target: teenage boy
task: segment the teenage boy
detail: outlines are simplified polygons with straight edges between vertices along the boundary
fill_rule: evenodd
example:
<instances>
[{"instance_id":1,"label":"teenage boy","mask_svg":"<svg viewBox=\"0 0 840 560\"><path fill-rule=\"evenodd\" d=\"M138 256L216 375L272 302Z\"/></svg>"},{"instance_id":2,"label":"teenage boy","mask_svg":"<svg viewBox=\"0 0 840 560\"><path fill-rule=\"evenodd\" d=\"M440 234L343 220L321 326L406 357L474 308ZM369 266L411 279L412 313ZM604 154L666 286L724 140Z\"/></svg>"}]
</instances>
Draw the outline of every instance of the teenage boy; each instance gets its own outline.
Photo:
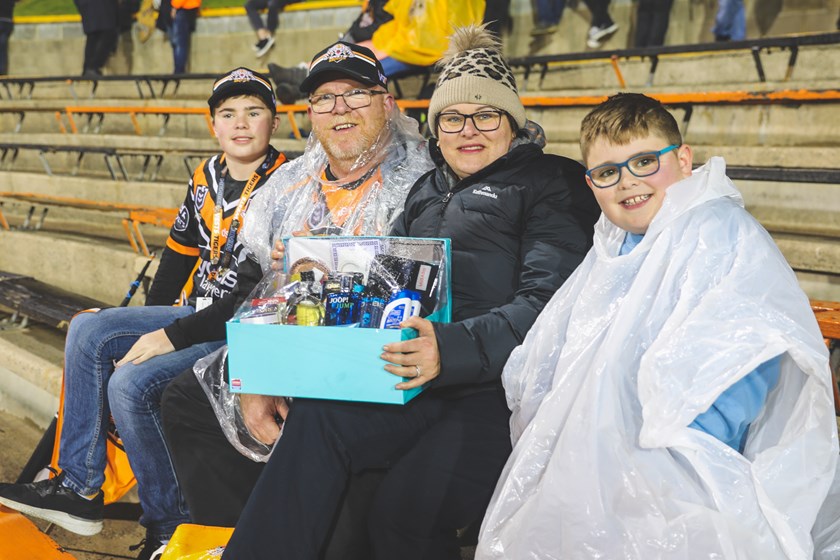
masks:
<instances>
[{"instance_id":1,"label":"teenage boy","mask_svg":"<svg viewBox=\"0 0 840 560\"><path fill-rule=\"evenodd\" d=\"M114 308L79 315L70 323L65 350L64 419L59 446L58 475L46 481L5 486L0 491L0 504L54 523L77 534L92 535L102 530L104 469L106 464L106 437L109 416L113 415L138 484L139 496L143 512L140 522L147 530L146 545L138 558L147 559L169 539L177 526L189 518L162 433L160 401L164 388L174 376L223 344L223 338L192 344L193 333L203 323L214 317L237 283L238 256L242 247L239 235L250 200L286 158L268 143L277 126L276 103L268 78L246 68L237 68L216 80L209 102L214 131L223 152L202 162L195 171L167 242L145 307Z\"/></svg>"},{"instance_id":2,"label":"teenage boy","mask_svg":"<svg viewBox=\"0 0 840 560\"><path fill-rule=\"evenodd\" d=\"M595 109L582 121L581 144L589 184L604 214L596 226L593 250L544 310L523 343L509 358L503 376L510 408L514 448L483 523L476 559L539 557L609 558L812 558L811 528L833 478L838 452L827 351L810 306L793 273L767 232L745 211L740 194L726 176L724 160L715 157L692 173L692 150L682 142L676 121L657 101L640 94L618 94Z\"/></svg>"}]
</instances>

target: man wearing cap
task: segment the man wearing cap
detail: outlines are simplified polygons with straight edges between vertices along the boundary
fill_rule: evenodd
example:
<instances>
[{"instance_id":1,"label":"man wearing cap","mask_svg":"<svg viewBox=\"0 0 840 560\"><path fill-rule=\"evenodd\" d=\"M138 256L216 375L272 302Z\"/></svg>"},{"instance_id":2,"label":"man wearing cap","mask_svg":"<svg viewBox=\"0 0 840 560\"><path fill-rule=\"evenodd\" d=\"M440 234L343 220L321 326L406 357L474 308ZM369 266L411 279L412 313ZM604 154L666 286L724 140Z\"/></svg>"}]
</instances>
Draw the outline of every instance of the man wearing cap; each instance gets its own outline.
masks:
<instances>
[{"instance_id":1,"label":"man wearing cap","mask_svg":"<svg viewBox=\"0 0 840 560\"><path fill-rule=\"evenodd\" d=\"M272 248L277 240L293 235L386 235L401 211L411 185L432 167L425 142L419 134L417 121L401 115L386 87L387 82L379 62L367 48L339 41L314 56L302 88L308 95L312 130L305 153L279 170L253 202L242 238L245 245L235 299L241 303L272 264ZM246 440L262 451L262 461L280 432L276 418L285 415L284 399L249 394L235 400L224 389L224 354L222 350L212 365L201 364L177 377L165 391L162 407L165 434L193 522L205 525L234 526L264 464L242 455L237 446ZM224 322L206 323L205 328L223 337ZM227 413L217 412L232 402L240 403ZM243 422L251 429L236 432Z\"/></svg>"},{"instance_id":2,"label":"man wearing cap","mask_svg":"<svg viewBox=\"0 0 840 560\"><path fill-rule=\"evenodd\" d=\"M165 247L145 307L120 307L79 314L70 324L65 351L64 420L60 438L58 463L61 473L47 481L1 487L0 503L82 535L98 534L103 524L103 491L108 419L113 416L138 484L143 514L140 521L147 531L145 547L138 558L149 559L170 538L177 525L188 520L187 507L178 487L161 429L160 400L164 388L174 376L224 343L223 337L196 342L196 328L216 316L237 283L238 256L243 247L239 234L251 196L265 185L269 177L286 159L268 143L277 126L276 103L270 83L264 76L245 68L238 68L217 79L208 100L214 131L223 152L204 161L195 170Z\"/></svg>"}]
</instances>

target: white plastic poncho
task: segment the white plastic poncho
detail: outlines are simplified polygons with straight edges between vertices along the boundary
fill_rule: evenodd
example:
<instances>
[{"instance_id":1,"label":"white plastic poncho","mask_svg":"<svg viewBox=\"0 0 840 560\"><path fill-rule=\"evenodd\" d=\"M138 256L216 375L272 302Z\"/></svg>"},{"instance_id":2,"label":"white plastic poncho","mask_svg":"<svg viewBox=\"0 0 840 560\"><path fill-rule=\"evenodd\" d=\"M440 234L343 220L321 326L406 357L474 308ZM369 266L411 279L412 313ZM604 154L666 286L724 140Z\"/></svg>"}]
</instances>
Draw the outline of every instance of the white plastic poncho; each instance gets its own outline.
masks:
<instances>
[{"instance_id":1,"label":"white plastic poncho","mask_svg":"<svg viewBox=\"0 0 840 560\"><path fill-rule=\"evenodd\" d=\"M402 210L409 191L418 178L433 167L425 141L419 134L417 121L403 115L395 108L377 140L359 157L350 178L332 182L325 179L324 171L327 164L327 157L321 143L311 134L304 154L278 169L251 201L243 227L243 255L252 254L260 264L265 274L272 263L270 254L274 241L300 233L313 224L342 224L332 235L386 235ZM255 461L267 461L271 448L250 435L241 415L238 395L230 393L224 373L228 346L223 347L196 362L193 369L209 400L228 440L239 452ZM339 188L349 182L365 185L362 195L354 200L354 206L334 207L335 215L326 212L319 196L323 189Z\"/></svg>"},{"instance_id":2,"label":"white plastic poncho","mask_svg":"<svg viewBox=\"0 0 840 560\"><path fill-rule=\"evenodd\" d=\"M814 315L792 271L765 230L744 210L741 196L726 176L724 160L715 157L690 177L673 185L641 243L628 255L616 256L626 234L602 216L596 227L594 246L581 265L547 305L521 346L514 350L502 375L512 416L514 449L493 496L481 531L476 559L737 559L812 558L811 528L833 478L838 450L827 355ZM765 361L782 354L780 381L750 429L743 456L708 434L688 427L723 391Z\"/></svg>"}]
</instances>

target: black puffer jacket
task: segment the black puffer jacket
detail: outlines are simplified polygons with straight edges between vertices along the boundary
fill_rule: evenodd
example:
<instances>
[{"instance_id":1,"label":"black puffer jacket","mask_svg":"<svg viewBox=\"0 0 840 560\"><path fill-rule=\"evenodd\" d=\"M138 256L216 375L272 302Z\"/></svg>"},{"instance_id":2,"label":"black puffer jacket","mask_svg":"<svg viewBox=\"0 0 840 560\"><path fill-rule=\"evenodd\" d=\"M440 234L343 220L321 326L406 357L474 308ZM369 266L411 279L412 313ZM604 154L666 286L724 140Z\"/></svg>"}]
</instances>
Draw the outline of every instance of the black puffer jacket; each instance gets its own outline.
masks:
<instances>
[{"instance_id":1,"label":"black puffer jacket","mask_svg":"<svg viewBox=\"0 0 840 560\"><path fill-rule=\"evenodd\" d=\"M532 129L527 137L517 139L508 153L474 175L458 181L449 169L435 143L429 147L437 168L420 178L409 195L404 212L392 231L393 235L419 237L449 237L452 244L453 323L434 325L441 358L441 373L429 388L443 388L456 394L500 386L500 373L511 351L521 343L543 307L582 260L592 243L593 227L601 211L585 182L583 167L574 160L542 153L541 130L530 122Z\"/></svg>"}]
</instances>

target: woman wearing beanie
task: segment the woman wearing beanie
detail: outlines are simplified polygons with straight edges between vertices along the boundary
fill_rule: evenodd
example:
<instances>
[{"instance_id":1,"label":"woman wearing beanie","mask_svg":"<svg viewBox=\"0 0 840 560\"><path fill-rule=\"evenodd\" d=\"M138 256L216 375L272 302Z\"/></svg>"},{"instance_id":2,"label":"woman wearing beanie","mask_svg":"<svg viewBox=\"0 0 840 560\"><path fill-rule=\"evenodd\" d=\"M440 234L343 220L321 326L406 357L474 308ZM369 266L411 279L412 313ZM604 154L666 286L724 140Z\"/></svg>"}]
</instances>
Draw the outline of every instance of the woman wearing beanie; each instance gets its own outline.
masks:
<instances>
[{"instance_id":1,"label":"woman wearing beanie","mask_svg":"<svg viewBox=\"0 0 840 560\"><path fill-rule=\"evenodd\" d=\"M460 559L456 530L480 521L511 448L507 406L499 375L510 353L521 342L542 308L582 259L590 245L594 224L600 212L585 183L583 166L567 158L543 154L544 137L538 125L527 121L512 73L501 54L498 41L481 27L468 27L455 31L428 111L434 137L429 149L437 167L420 178L412 189L393 235L452 238L453 323L444 324L413 317L402 324L420 332L417 339L387 345L381 355L385 370L410 380L395 384L399 390L425 385L426 390L404 406L295 399L276 447L242 515L223 559L318 559L351 478L377 468L384 474L367 510L354 514L367 521L371 549L364 559Z\"/></svg>"}]
</instances>

